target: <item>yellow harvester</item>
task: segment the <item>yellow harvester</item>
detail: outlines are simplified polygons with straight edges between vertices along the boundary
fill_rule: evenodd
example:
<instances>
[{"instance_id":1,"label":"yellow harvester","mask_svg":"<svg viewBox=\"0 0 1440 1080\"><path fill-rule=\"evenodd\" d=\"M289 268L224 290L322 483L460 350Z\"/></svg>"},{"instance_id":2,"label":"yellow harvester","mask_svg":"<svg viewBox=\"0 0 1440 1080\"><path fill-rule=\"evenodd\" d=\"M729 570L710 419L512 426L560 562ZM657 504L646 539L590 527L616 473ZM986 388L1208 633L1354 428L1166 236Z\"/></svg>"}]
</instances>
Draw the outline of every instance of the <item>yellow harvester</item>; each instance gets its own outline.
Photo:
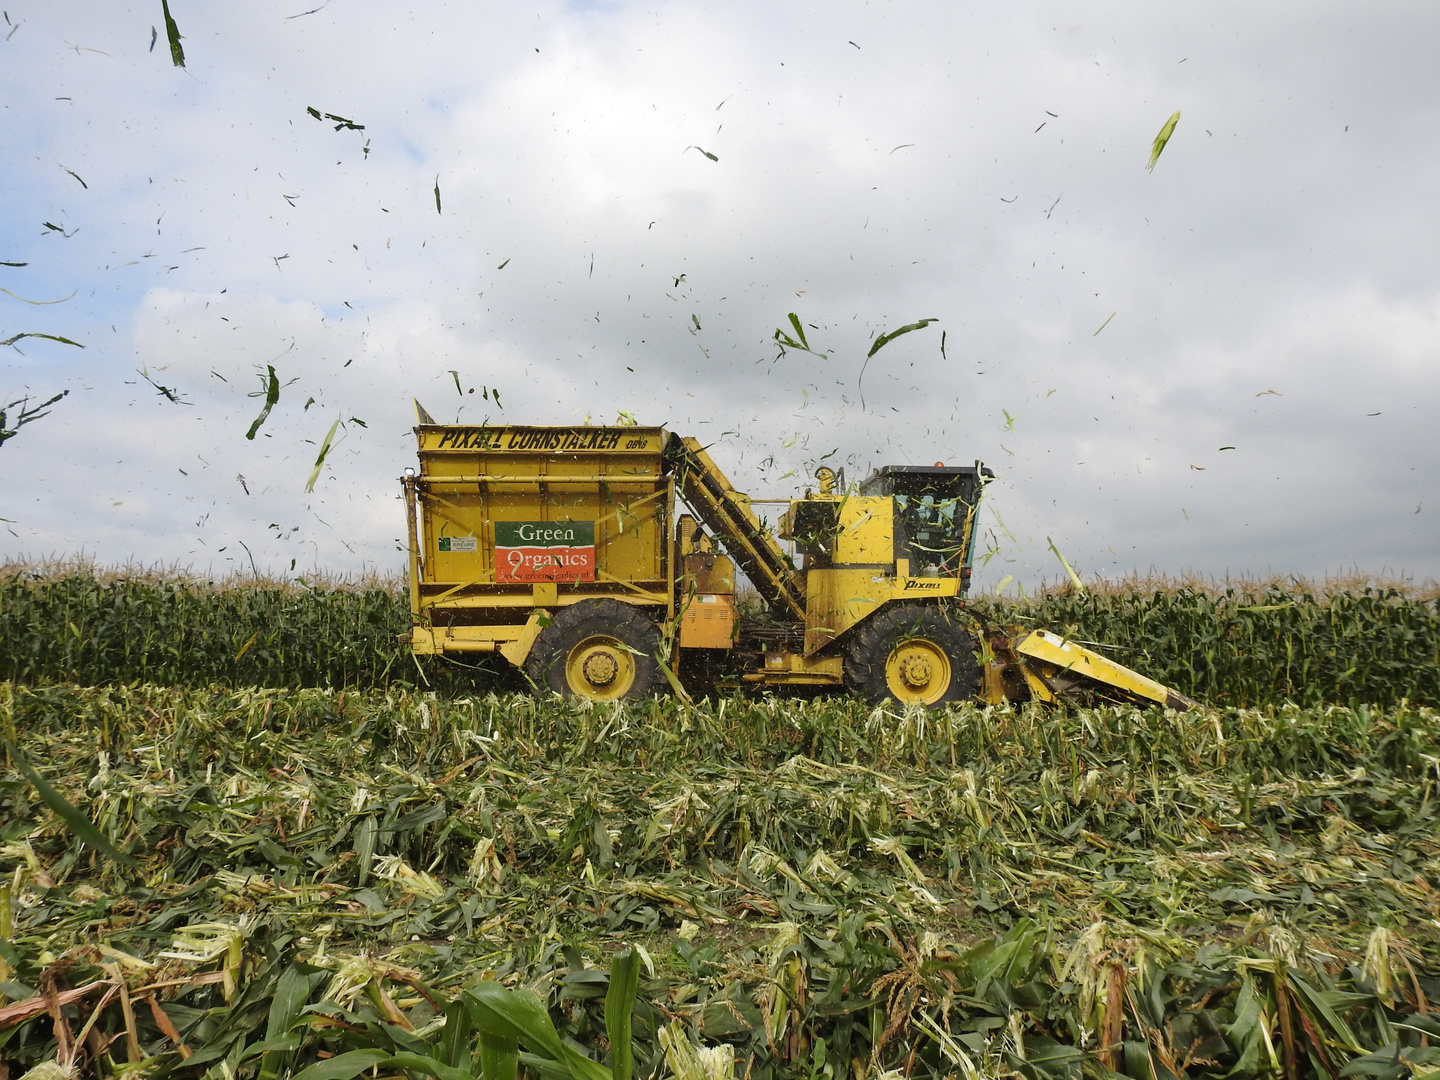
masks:
<instances>
[{"instance_id":1,"label":"yellow harvester","mask_svg":"<svg viewBox=\"0 0 1440 1080\"><path fill-rule=\"evenodd\" d=\"M767 687L816 686L928 706L977 697L985 701L1054 700L1066 692L1187 709L1195 703L1096 653L1046 630L983 629L965 609L979 501L990 471L983 466L888 466L851 489L828 468L817 471L817 489L789 502L774 531L754 513L750 498L735 490L698 441L651 427L439 426L417 407L420 469L403 477L410 543L411 648L419 655L497 652L542 688L597 701L645 696L719 669L739 670L745 681ZM764 617L741 619L735 604L738 566L769 607ZM803 562L798 568L777 540L790 540Z\"/></svg>"}]
</instances>

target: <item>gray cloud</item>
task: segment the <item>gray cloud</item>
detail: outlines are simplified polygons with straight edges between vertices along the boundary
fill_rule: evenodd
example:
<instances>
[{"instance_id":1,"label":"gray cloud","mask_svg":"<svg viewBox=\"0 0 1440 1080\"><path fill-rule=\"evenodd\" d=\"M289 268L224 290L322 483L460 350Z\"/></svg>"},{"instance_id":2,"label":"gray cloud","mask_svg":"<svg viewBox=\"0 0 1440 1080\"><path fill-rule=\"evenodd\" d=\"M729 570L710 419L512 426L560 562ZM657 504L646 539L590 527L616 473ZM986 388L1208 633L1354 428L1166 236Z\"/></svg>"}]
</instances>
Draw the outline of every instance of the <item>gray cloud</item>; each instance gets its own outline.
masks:
<instances>
[{"instance_id":1,"label":"gray cloud","mask_svg":"<svg viewBox=\"0 0 1440 1080\"><path fill-rule=\"evenodd\" d=\"M191 67L179 72L149 46L149 6L97 4L80 19L35 2L8 13L21 26L4 46L7 215L1 284L30 299L76 298L44 308L4 299L5 326L81 339L86 351L30 340L0 356L0 382L10 395L74 390L55 414L5 444L4 551L248 567L242 539L265 568L399 566L395 477L411 458L411 396L441 418L536 423L614 420L617 410L720 440L716 454L742 489L787 496L832 449L852 475L889 461L988 461L998 472L985 529L997 546L981 581L1057 575L1048 537L1086 572L1322 573L1352 568L1440 576L1430 519L1440 508L1432 414L1440 398L1432 199L1436 74L1425 53L1440 18L1428 5L1237 5L1182 12L1119 1L1075 11L1057 3L998 12L835 4L821 14L789 4L603 6L337 5L290 20L308 5L192 3L181 20ZM256 441L245 441L266 363L289 384ZM777 350L771 336L793 310L824 357ZM345 428L313 496L302 491L324 432L339 418ZM924 316L940 322L888 344L859 376L872 336ZM1155 131L1176 108L1183 116L1153 173L1143 169ZM306 114L307 106L366 125L341 131ZM163 398L136 371L178 390L187 406Z\"/></svg>"}]
</instances>

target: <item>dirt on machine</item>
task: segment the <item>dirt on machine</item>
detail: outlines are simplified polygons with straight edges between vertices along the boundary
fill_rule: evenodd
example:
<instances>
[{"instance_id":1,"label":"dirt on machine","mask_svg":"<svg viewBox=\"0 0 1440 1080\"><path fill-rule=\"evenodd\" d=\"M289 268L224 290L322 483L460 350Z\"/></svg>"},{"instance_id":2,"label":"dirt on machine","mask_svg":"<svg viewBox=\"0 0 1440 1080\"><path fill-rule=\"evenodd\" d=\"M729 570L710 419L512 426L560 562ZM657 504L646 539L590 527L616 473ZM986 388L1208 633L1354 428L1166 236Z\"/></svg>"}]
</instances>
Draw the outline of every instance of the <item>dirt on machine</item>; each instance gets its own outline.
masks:
<instances>
[{"instance_id":1,"label":"dirt on machine","mask_svg":"<svg viewBox=\"0 0 1440 1080\"><path fill-rule=\"evenodd\" d=\"M992 472L978 461L969 466L885 466L853 486L829 468L818 469L815 486L789 501L773 527L755 512L757 501L736 490L699 441L655 427L436 425L417 403L419 468L402 478L409 525L411 647L417 655L499 654L541 689L592 701L631 699L671 691L684 694L729 679L764 688L811 687L856 693L871 701L936 706L972 698L986 702L1057 701L1064 695L1189 709L1189 699L1053 631L985 626L967 607L979 503ZM741 573L763 600L765 611L741 612L735 600Z\"/></svg>"}]
</instances>

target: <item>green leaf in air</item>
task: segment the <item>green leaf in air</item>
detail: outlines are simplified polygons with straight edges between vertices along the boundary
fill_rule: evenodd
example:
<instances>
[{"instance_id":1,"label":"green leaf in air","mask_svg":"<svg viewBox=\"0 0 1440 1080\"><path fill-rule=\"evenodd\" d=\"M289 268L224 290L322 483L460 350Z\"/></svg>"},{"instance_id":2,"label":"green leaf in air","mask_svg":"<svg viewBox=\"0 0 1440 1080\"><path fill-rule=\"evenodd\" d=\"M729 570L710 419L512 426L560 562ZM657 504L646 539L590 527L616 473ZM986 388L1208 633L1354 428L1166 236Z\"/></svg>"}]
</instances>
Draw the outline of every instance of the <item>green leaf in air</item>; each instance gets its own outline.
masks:
<instances>
[{"instance_id":1,"label":"green leaf in air","mask_svg":"<svg viewBox=\"0 0 1440 1080\"><path fill-rule=\"evenodd\" d=\"M121 865L132 868L138 865L133 858L117 850L90 820L87 816L70 803L41 776L13 743L6 739L4 745L16 768L28 779L38 795L55 814L66 822L75 836Z\"/></svg>"},{"instance_id":2,"label":"green leaf in air","mask_svg":"<svg viewBox=\"0 0 1440 1080\"><path fill-rule=\"evenodd\" d=\"M782 353L787 349L791 349L809 352L828 360L828 354L815 350L809 346L803 326L797 314L792 312L787 316L793 330L793 336L778 328L774 331L773 338L781 347Z\"/></svg>"},{"instance_id":3,"label":"green leaf in air","mask_svg":"<svg viewBox=\"0 0 1440 1080\"><path fill-rule=\"evenodd\" d=\"M185 67L185 59L183 49L181 45L181 35L169 9L168 0L162 0L162 9L173 65L181 68Z\"/></svg>"},{"instance_id":4,"label":"green leaf in air","mask_svg":"<svg viewBox=\"0 0 1440 1080\"><path fill-rule=\"evenodd\" d=\"M41 301L31 300L20 296L9 290L1 287L0 291L22 302L35 306L45 306L63 303L73 298L78 292L78 290L72 291L72 293L65 297L57 300L47 301Z\"/></svg>"},{"instance_id":5,"label":"green leaf in air","mask_svg":"<svg viewBox=\"0 0 1440 1080\"><path fill-rule=\"evenodd\" d=\"M921 329L939 320L935 318L925 318L913 323L905 325L891 332L883 333L876 337L867 355L867 360L872 357L883 347L898 337L916 330Z\"/></svg>"},{"instance_id":6,"label":"green leaf in air","mask_svg":"<svg viewBox=\"0 0 1440 1080\"><path fill-rule=\"evenodd\" d=\"M1148 172L1153 169L1170 138L1180 117L1180 111L1176 110L1162 127L1154 140L1149 160L1146 167Z\"/></svg>"},{"instance_id":7,"label":"green leaf in air","mask_svg":"<svg viewBox=\"0 0 1440 1080\"><path fill-rule=\"evenodd\" d=\"M922 319L902 326L893 331L878 335L872 343L857 379L857 389L861 398L862 411L865 406L863 394L863 376L870 359L883 347L898 337L916 330L922 329L939 320L932 317Z\"/></svg>"},{"instance_id":8,"label":"green leaf in air","mask_svg":"<svg viewBox=\"0 0 1440 1080\"><path fill-rule=\"evenodd\" d=\"M337 418L326 435L304 489L307 494L313 492L313 487L319 476L326 458L331 448L333 438L341 421Z\"/></svg>"},{"instance_id":9,"label":"green leaf in air","mask_svg":"<svg viewBox=\"0 0 1440 1080\"><path fill-rule=\"evenodd\" d=\"M24 338L40 338L81 348L85 347L79 343L64 337L42 333L28 332L15 335L5 340L0 340L0 346L11 345Z\"/></svg>"},{"instance_id":10,"label":"green leaf in air","mask_svg":"<svg viewBox=\"0 0 1440 1080\"><path fill-rule=\"evenodd\" d=\"M440 214L442 210L441 195L438 183L438 174L435 180L434 193L437 214Z\"/></svg>"},{"instance_id":11,"label":"green leaf in air","mask_svg":"<svg viewBox=\"0 0 1440 1080\"><path fill-rule=\"evenodd\" d=\"M263 393L265 403L260 413L250 427L246 435L247 440L253 441L259 429L264 423L273 407L278 401L280 390L280 385L273 365L267 365L268 375L262 377ZM253 394L249 396L261 396L261 394Z\"/></svg>"},{"instance_id":12,"label":"green leaf in air","mask_svg":"<svg viewBox=\"0 0 1440 1080\"><path fill-rule=\"evenodd\" d=\"M718 156L696 145L686 146L686 151L693 148L699 151L705 157L713 162L718 162L719 160Z\"/></svg>"},{"instance_id":13,"label":"green leaf in air","mask_svg":"<svg viewBox=\"0 0 1440 1080\"><path fill-rule=\"evenodd\" d=\"M1080 578L1063 555L1056 546L1051 538L1047 536L1047 542L1050 550L1060 562L1077 592L1084 593L1086 589Z\"/></svg>"}]
</instances>

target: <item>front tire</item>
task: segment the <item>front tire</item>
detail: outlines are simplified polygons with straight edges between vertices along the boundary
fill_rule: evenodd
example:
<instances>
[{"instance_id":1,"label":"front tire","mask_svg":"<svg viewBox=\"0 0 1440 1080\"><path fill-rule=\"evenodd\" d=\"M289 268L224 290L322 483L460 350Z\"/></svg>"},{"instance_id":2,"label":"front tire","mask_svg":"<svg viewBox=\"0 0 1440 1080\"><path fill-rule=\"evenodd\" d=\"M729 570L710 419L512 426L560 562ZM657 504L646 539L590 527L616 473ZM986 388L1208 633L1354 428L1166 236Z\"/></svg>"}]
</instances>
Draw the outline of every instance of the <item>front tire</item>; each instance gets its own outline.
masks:
<instances>
[{"instance_id":1,"label":"front tire","mask_svg":"<svg viewBox=\"0 0 1440 1080\"><path fill-rule=\"evenodd\" d=\"M569 697L601 702L642 698L656 692L660 678L657 656L660 645L659 628L636 607L612 599L587 600L560 609L537 638L524 668L536 685Z\"/></svg>"},{"instance_id":2,"label":"front tire","mask_svg":"<svg viewBox=\"0 0 1440 1080\"><path fill-rule=\"evenodd\" d=\"M847 688L876 704L887 700L930 707L973 698L980 688L981 677L974 638L938 607L902 604L887 606L856 629L845 650L844 667Z\"/></svg>"}]
</instances>

